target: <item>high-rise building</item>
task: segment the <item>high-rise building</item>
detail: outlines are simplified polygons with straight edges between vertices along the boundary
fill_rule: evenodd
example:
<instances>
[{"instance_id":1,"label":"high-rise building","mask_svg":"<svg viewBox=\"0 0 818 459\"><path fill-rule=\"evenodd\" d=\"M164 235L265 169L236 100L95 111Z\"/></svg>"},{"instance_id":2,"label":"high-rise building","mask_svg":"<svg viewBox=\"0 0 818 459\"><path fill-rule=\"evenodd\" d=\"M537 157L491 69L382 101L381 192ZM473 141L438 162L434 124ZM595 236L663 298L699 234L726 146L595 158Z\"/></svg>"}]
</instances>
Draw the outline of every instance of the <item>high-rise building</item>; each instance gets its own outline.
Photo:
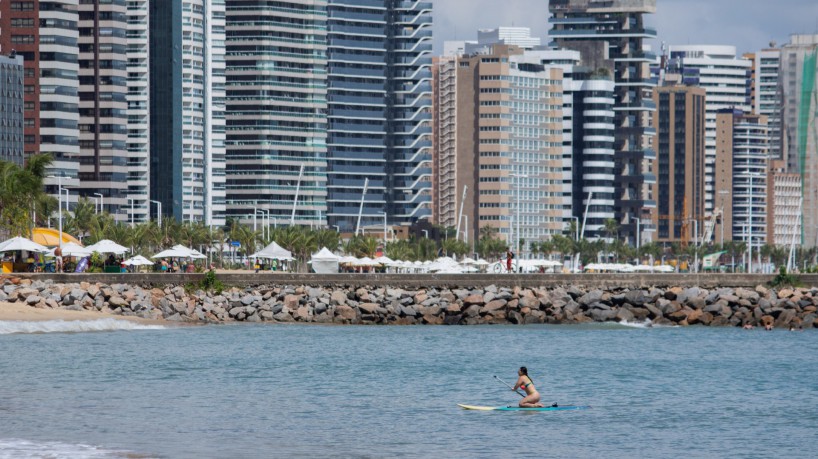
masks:
<instances>
[{"instance_id":1,"label":"high-rise building","mask_svg":"<svg viewBox=\"0 0 818 459\"><path fill-rule=\"evenodd\" d=\"M128 24L127 9L125 1L94 2L80 2L78 27L79 33L79 152L76 156L79 163L79 195L96 200L98 194L104 210L109 211L117 220L125 220L127 215L119 213L119 209L127 203L128 193L128 159L127 142L128 138L127 33Z\"/></svg>"},{"instance_id":2,"label":"high-rise building","mask_svg":"<svg viewBox=\"0 0 818 459\"><path fill-rule=\"evenodd\" d=\"M615 132L614 155L616 168L613 182L615 187L615 217L620 227L620 233L634 243L637 241L637 228L650 233L653 229L650 224L656 205L653 189L655 178L652 171L655 154L652 148L653 129L651 125L653 111L652 90L657 82L651 78L649 66L656 59L643 42L656 37L656 31L645 24L645 15L656 12L656 0L550 0L549 7L553 29L549 32L556 46L582 52L582 64L594 71L601 69L613 78L615 85Z\"/></svg>"},{"instance_id":3,"label":"high-rise building","mask_svg":"<svg viewBox=\"0 0 818 459\"><path fill-rule=\"evenodd\" d=\"M174 216L177 221L201 221L208 225L224 225L225 205L225 67L224 61L225 29L225 6L223 0L183 0L177 1L151 0L149 4L150 26L149 34L150 48L149 62L150 82L150 199L161 203L162 213Z\"/></svg>"},{"instance_id":4,"label":"high-rise building","mask_svg":"<svg viewBox=\"0 0 818 459\"><path fill-rule=\"evenodd\" d=\"M127 100L128 104L127 121L128 136L127 141L127 171L128 201L123 209L128 221L141 222L149 220L150 196L150 122L149 110L150 106L149 39L149 0L128 0L127 5Z\"/></svg>"},{"instance_id":5,"label":"high-rise building","mask_svg":"<svg viewBox=\"0 0 818 459\"><path fill-rule=\"evenodd\" d=\"M657 179L655 195L657 196L657 214L655 218L658 242L682 242L689 243L704 234L705 227L698 228L699 235L694 221L702 222L705 214L705 90L697 87L677 85L660 87L655 88L654 100L657 105L654 124L657 129L656 145L657 159L655 166Z\"/></svg>"},{"instance_id":6,"label":"high-rise building","mask_svg":"<svg viewBox=\"0 0 818 459\"><path fill-rule=\"evenodd\" d=\"M47 193L57 196L59 184L65 188L68 203L75 203L79 196L71 190L78 186L79 121L78 72L78 0L0 1L0 52L9 53L13 50L24 58L24 144L25 156L37 153L50 153L54 159L46 174L45 184Z\"/></svg>"},{"instance_id":7,"label":"high-rise building","mask_svg":"<svg viewBox=\"0 0 818 459\"><path fill-rule=\"evenodd\" d=\"M736 57L736 49L732 46L710 45L686 45L682 46L670 46L670 59L667 72L679 74L683 84L702 87L707 92L706 119L706 199L705 208L708 213L713 211L715 204L714 183L716 144L716 116L719 111L725 109L736 109L747 113L752 110L750 92L747 82L750 78L752 61Z\"/></svg>"},{"instance_id":8,"label":"high-rise building","mask_svg":"<svg viewBox=\"0 0 818 459\"><path fill-rule=\"evenodd\" d=\"M788 172L785 161L780 160L771 160L769 169L767 197L768 207L767 226L768 242L777 246L790 247L794 245L800 245L801 239L801 207L802 191L800 174Z\"/></svg>"},{"instance_id":9,"label":"high-rise building","mask_svg":"<svg viewBox=\"0 0 818 459\"><path fill-rule=\"evenodd\" d=\"M463 222L454 223L465 230L466 240L473 241L479 236L481 228L488 226L515 248L519 238L521 257L530 251L530 242L543 240L564 230L570 204L566 200L563 187L564 176L562 142L562 69L544 66L536 55L528 55L517 46L493 45L491 53L462 56L457 61L456 125L455 158L456 194L458 213L463 185L469 188L463 206Z\"/></svg>"},{"instance_id":10,"label":"high-rise building","mask_svg":"<svg viewBox=\"0 0 818 459\"><path fill-rule=\"evenodd\" d=\"M329 68L327 159L327 222L345 232L356 231L359 212L362 227L382 225L385 213L389 223L394 225L405 224L431 216L431 160L432 134L431 117L432 3L427 1L365 0L329 0L328 62Z\"/></svg>"},{"instance_id":11,"label":"high-rise building","mask_svg":"<svg viewBox=\"0 0 818 459\"><path fill-rule=\"evenodd\" d=\"M24 133L23 120L23 106L24 102L23 87L24 61L22 56L21 55L8 56L0 55L0 128L0 160L14 163L22 167L24 160L23 137Z\"/></svg>"},{"instance_id":12,"label":"high-rise building","mask_svg":"<svg viewBox=\"0 0 818 459\"><path fill-rule=\"evenodd\" d=\"M227 5L227 158L228 215L247 221L267 215L279 223L292 221L300 225L324 224L326 214L327 176L326 144L327 128L327 0L277 2L273 9L266 0L245 0Z\"/></svg>"},{"instance_id":13,"label":"high-rise building","mask_svg":"<svg viewBox=\"0 0 818 459\"><path fill-rule=\"evenodd\" d=\"M541 46L541 39L538 37L532 37L529 28L523 27L500 27L493 29L484 29L478 30L478 42L465 42L465 46L464 50L466 54L474 54L478 52L489 52L488 48L494 45L501 44L517 46L523 49L529 50Z\"/></svg>"},{"instance_id":14,"label":"high-rise building","mask_svg":"<svg viewBox=\"0 0 818 459\"><path fill-rule=\"evenodd\" d=\"M803 218L801 244L806 247L815 247L818 243L818 114L818 83L818 34L816 35L793 35L790 42L782 47L779 73L780 91L783 97L782 130L782 157L787 163L788 172L800 174L803 190L803 205L801 214Z\"/></svg>"},{"instance_id":15,"label":"high-rise building","mask_svg":"<svg viewBox=\"0 0 818 459\"><path fill-rule=\"evenodd\" d=\"M723 193L731 198L725 203L722 223L725 227L724 240L739 240L749 244L751 239L754 252L768 242L768 197L769 137L766 115L746 114L740 110L724 109L717 114L716 128L717 132L715 172L715 192L717 196ZM723 231L717 224L716 235Z\"/></svg>"},{"instance_id":16,"label":"high-rise building","mask_svg":"<svg viewBox=\"0 0 818 459\"><path fill-rule=\"evenodd\" d=\"M751 94L753 113L768 116L770 139L770 158L781 158L782 139L781 134L781 113L783 99L779 82L779 71L781 50L774 47L776 43L770 43L771 47L752 54L753 64L752 90Z\"/></svg>"}]
</instances>

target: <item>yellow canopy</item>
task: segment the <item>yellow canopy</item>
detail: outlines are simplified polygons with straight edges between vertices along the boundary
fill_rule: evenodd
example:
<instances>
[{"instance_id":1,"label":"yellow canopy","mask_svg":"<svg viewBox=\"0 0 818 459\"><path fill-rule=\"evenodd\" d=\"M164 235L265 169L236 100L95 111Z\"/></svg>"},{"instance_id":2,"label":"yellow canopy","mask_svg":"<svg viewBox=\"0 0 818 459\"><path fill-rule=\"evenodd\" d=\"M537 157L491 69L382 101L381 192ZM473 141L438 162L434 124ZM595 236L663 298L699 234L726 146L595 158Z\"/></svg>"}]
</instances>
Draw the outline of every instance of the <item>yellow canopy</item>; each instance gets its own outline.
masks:
<instances>
[{"instance_id":1,"label":"yellow canopy","mask_svg":"<svg viewBox=\"0 0 818 459\"><path fill-rule=\"evenodd\" d=\"M37 243L45 246L52 247L58 246L60 237L58 230L49 228L35 228L33 232L33 236L32 240ZM82 246L81 242L66 232L62 232L62 240L63 244L71 242Z\"/></svg>"}]
</instances>

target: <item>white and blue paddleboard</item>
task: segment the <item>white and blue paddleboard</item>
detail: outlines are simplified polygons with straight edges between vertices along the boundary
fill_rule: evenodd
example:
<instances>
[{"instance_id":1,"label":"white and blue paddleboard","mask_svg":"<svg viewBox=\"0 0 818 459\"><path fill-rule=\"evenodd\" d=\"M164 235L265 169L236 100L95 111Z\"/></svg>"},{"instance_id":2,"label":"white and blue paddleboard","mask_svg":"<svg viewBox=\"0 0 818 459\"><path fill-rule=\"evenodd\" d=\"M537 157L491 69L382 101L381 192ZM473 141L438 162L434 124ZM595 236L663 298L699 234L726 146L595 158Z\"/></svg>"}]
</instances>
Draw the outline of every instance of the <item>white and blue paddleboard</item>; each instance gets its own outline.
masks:
<instances>
[{"instance_id":1,"label":"white and blue paddleboard","mask_svg":"<svg viewBox=\"0 0 818 459\"><path fill-rule=\"evenodd\" d=\"M591 406L573 406L569 405L563 406L557 406L555 407L551 406L539 408L524 408L516 406L498 406L494 407L486 406L477 406L461 404L457 405L466 410L489 411L553 411L576 410L588 409Z\"/></svg>"}]
</instances>

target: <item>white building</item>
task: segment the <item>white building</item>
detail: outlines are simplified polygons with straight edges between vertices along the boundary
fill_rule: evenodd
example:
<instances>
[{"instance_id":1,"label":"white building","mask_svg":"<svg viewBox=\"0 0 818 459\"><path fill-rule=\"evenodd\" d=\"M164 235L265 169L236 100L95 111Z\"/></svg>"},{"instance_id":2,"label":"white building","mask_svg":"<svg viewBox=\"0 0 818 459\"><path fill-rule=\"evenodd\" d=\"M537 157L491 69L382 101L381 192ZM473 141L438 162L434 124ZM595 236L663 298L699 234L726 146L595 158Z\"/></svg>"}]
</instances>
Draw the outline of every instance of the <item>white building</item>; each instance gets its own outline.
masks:
<instances>
[{"instance_id":1,"label":"white building","mask_svg":"<svg viewBox=\"0 0 818 459\"><path fill-rule=\"evenodd\" d=\"M150 149L150 122L149 111L150 89L149 56L149 0L129 0L127 4L127 100L128 104L127 123L128 132L127 143L127 158L128 174L127 178L128 194L128 201L123 209L128 221L141 222L148 220L150 177L149 171Z\"/></svg>"},{"instance_id":2,"label":"white building","mask_svg":"<svg viewBox=\"0 0 818 459\"><path fill-rule=\"evenodd\" d=\"M753 106L754 113L768 116L770 140L770 158L781 158L781 114L783 98L779 87L779 70L781 53L781 49L769 48L755 53L753 66L755 75L753 82L753 91L754 95Z\"/></svg>"},{"instance_id":3,"label":"white building","mask_svg":"<svg viewBox=\"0 0 818 459\"><path fill-rule=\"evenodd\" d=\"M747 82L752 64L749 60L736 57L736 50L735 46L709 45L674 45L669 48L670 52L669 73L677 73L681 75L683 84L702 87L706 92L705 173L705 213L712 212L714 204L714 183L716 148L716 115L720 109L738 109L748 113L752 110Z\"/></svg>"}]
</instances>

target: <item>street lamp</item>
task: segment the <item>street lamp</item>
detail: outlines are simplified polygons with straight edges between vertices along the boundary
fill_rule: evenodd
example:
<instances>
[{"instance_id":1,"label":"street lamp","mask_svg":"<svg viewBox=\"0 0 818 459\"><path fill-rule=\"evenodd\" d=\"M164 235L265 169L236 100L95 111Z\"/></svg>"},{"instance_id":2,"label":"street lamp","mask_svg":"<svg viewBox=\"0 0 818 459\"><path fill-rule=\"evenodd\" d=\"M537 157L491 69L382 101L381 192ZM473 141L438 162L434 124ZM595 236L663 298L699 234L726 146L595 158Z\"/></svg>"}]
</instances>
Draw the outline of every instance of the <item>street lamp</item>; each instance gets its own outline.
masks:
<instances>
[{"instance_id":1,"label":"street lamp","mask_svg":"<svg viewBox=\"0 0 818 459\"><path fill-rule=\"evenodd\" d=\"M299 196L301 182L304 171L304 164L301 164L300 171L299 175L295 194L293 202L292 215L291 213L290 225L292 226L294 225L296 210L297 201Z\"/></svg>"},{"instance_id":2,"label":"street lamp","mask_svg":"<svg viewBox=\"0 0 818 459\"><path fill-rule=\"evenodd\" d=\"M340 229L339 225L331 225L332 228L335 228L337 233L340 233Z\"/></svg>"},{"instance_id":3,"label":"street lamp","mask_svg":"<svg viewBox=\"0 0 818 459\"><path fill-rule=\"evenodd\" d=\"M575 216L571 216L570 218L575 221L575 240L579 245L580 233L579 235L580 229L579 217ZM572 273L576 273L577 267L578 269L577 262L578 262L577 257L572 257ZM564 258L562 261L564 264Z\"/></svg>"},{"instance_id":4,"label":"street lamp","mask_svg":"<svg viewBox=\"0 0 818 459\"><path fill-rule=\"evenodd\" d=\"M99 196L99 211L100 213L104 213L104 198L102 194L100 193L93 193L94 196Z\"/></svg>"},{"instance_id":5,"label":"street lamp","mask_svg":"<svg viewBox=\"0 0 818 459\"><path fill-rule=\"evenodd\" d=\"M760 176L763 174L755 173L748 173L749 179L749 190L748 194L749 204L749 222L748 251L748 273L752 274L753 270L752 263L753 239L753 229L754 211L753 213L754 204L753 177Z\"/></svg>"},{"instance_id":6,"label":"street lamp","mask_svg":"<svg viewBox=\"0 0 818 459\"><path fill-rule=\"evenodd\" d=\"M721 217L722 221L720 227L721 225L721 250L724 251L724 225L725 227L724 197L722 197ZM728 190L722 190L717 193L723 196L732 193Z\"/></svg>"},{"instance_id":7,"label":"street lamp","mask_svg":"<svg viewBox=\"0 0 818 459\"><path fill-rule=\"evenodd\" d=\"M157 204L158 208L157 209L157 215L158 225L160 229L162 226L162 203L159 201L154 200L150 200L151 203L153 203Z\"/></svg>"},{"instance_id":8,"label":"street lamp","mask_svg":"<svg viewBox=\"0 0 818 459\"><path fill-rule=\"evenodd\" d=\"M641 219L638 217L630 217L631 220L635 220L637 223L636 245L637 251L637 256L639 256L639 251L641 247Z\"/></svg>"},{"instance_id":9,"label":"street lamp","mask_svg":"<svg viewBox=\"0 0 818 459\"><path fill-rule=\"evenodd\" d=\"M427 240L429 236L428 237L429 233L428 230L421 230L424 234L424 236Z\"/></svg>"},{"instance_id":10,"label":"street lamp","mask_svg":"<svg viewBox=\"0 0 818 459\"><path fill-rule=\"evenodd\" d=\"M49 176L46 178L56 178L58 182L58 204L59 208L58 212L59 216L59 238L58 245L61 249L62 245L63 234L62 203L62 186L61 181L62 175L58 176Z\"/></svg>"},{"instance_id":11,"label":"street lamp","mask_svg":"<svg viewBox=\"0 0 818 459\"><path fill-rule=\"evenodd\" d=\"M516 215L515 217L517 225L516 234L516 252L518 257L520 257L520 215L520 187L521 179L530 177L528 175L522 174L513 173L508 175L510 177L517 178L516 183Z\"/></svg>"},{"instance_id":12,"label":"street lamp","mask_svg":"<svg viewBox=\"0 0 818 459\"><path fill-rule=\"evenodd\" d=\"M95 205L95 214L98 214L99 212L98 210L99 202L98 198L92 196L91 199L94 201Z\"/></svg>"},{"instance_id":13,"label":"street lamp","mask_svg":"<svg viewBox=\"0 0 818 459\"><path fill-rule=\"evenodd\" d=\"M133 229L134 225L134 203L135 199L133 198L127 198L130 203L130 209L131 207L130 216L130 220L131 226Z\"/></svg>"},{"instance_id":14,"label":"street lamp","mask_svg":"<svg viewBox=\"0 0 818 459\"><path fill-rule=\"evenodd\" d=\"M383 229L383 240L385 245L387 241L387 212L386 211L380 213L383 214L383 220L384 224Z\"/></svg>"},{"instance_id":15,"label":"street lamp","mask_svg":"<svg viewBox=\"0 0 818 459\"><path fill-rule=\"evenodd\" d=\"M262 236L266 241L269 224L267 223L269 219L269 210L257 209L254 207L257 213L262 213L262 226L263 224L262 232ZM256 230L256 214L254 214L254 233Z\"/></svg>"}]
</instances>

